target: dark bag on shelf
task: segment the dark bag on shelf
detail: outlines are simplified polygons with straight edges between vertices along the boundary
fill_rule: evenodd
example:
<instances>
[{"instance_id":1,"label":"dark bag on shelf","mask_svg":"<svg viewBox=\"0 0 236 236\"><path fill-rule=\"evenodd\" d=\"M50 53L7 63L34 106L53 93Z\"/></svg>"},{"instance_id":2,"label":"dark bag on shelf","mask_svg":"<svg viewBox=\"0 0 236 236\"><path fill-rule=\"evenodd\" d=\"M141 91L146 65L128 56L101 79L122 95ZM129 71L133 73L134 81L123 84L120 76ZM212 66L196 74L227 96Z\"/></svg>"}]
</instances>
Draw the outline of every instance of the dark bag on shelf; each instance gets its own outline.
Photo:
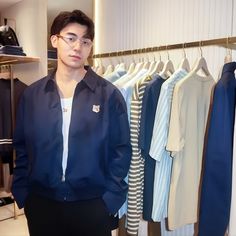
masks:
<instances>
[{"instance_id":1,"label":"dark bag on shelf","mask_svg":"<svg viewBox=\"0 0 236 236\"><path fill-rule=\"evenodd\" d=\"M5 45L19 46L19 43L16 35L14 30L10 27L6 25L4 25L0 27L0 45L6 46Z\"/></svg>"}]
</instances>

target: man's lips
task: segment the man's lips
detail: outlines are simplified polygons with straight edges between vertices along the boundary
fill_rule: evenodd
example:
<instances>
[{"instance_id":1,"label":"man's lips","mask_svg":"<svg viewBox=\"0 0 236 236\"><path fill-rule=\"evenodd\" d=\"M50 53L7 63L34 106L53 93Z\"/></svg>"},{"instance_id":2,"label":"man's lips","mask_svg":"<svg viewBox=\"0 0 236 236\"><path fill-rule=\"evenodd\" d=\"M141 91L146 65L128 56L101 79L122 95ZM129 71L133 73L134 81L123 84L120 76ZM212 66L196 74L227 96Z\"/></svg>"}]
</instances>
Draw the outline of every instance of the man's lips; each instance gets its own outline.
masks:
<instances>
[{"instance_id":1,"label":"man's lips","mask_svg":"<svg viewBox=\"0 0 236 236\"><path fill-rule=\"evenodd\" d=\"M71 55L69 56L78 60L82 59L81 58L80 56L76 55Z\"/></svg>"}]
</instances>

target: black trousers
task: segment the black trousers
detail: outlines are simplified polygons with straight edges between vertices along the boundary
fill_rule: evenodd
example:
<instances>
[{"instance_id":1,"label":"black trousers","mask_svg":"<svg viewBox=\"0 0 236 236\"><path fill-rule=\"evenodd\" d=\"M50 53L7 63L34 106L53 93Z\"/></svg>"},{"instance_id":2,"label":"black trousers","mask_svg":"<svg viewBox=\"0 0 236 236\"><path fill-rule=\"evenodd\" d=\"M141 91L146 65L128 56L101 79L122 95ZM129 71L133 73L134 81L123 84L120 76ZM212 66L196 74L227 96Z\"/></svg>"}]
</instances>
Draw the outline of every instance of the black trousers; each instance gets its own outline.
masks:
<instances>
[{"instance_id":1,"label":"black trousers","mask_svg":"<svg viewBox=\"0 0 236 236\"><path fill-rule=\"evenodd\" d=\"M25 213L27 220L30 236L111 236L111 224L109 214L102 199L98 198L96 199L72 202L59 202L39 196L34 195L30 195L27 199L25 205Z\"/></svg>"}]
</instances>

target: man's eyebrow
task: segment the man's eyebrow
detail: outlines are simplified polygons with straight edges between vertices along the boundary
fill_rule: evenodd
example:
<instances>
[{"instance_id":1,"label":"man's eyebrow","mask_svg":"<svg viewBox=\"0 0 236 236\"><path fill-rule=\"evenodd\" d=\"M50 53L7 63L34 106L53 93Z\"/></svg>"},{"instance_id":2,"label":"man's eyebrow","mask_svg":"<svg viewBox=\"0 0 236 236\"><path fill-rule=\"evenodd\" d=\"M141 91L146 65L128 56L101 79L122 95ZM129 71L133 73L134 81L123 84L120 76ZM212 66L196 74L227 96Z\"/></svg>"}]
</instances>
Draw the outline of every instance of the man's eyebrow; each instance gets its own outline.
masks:
<instances>
[{"instance_id":1,"label":"man's eyebrow","mask_svg":"<svg viewBox=\"0 0 236 236\"><path fill-rule=\"evenodd\" d=\"M67 32L66 34L71 36L75 36L78 37L75 33L71 32ZM83 34L81 38L89 39L89 38L88 34L84 34L84 36Z\"/></svg>"},{"instance_id":2,"label":"man's eyebrow","mask_svg":"<svg viewBox=\"0 0 236 236\"><path fill-rule=\"evenodd\" d=\"M73 36L78 36L76 34L71 32L68 32L65 34Z\"/></svg>"}]
</instances>

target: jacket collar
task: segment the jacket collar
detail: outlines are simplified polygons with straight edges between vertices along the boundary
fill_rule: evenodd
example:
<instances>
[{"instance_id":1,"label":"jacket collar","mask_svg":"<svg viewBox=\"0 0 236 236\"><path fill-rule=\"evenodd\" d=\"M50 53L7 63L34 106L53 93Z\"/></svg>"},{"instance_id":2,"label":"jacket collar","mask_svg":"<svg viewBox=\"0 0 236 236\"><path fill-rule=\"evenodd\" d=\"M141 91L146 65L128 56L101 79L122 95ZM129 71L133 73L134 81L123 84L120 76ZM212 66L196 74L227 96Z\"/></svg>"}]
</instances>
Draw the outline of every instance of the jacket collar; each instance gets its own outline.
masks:
<instances>
[{"instance_id":1,"label":"jacket collar","mask_svg":"<svg viewBox=\"0 0 236 236\"><path fill-rule=\"evenodd\" d=\"M90 66L84 66L85 70L87 71L83 79L78 84L82 83L88 87L92 92L94 92L96 87L97 87L97 80L101 78L92 70ZM56 89L55 79L56 68L53 72L46 77L45 91L47 92L51 91L55 91L53 90Z\"/></svg>"},{"instance_id":2,"label":"jacket collar","mask_svg":"<svg viewBox=\"0 0 236 236\"><path fill-rule=\"evenodd\" d=\"M223 67L223 69L222 73L228 72L232 72L233 73L236 69L236 62L228 62L230 63L226 63Z\"/></svg>"}]
</instances>

